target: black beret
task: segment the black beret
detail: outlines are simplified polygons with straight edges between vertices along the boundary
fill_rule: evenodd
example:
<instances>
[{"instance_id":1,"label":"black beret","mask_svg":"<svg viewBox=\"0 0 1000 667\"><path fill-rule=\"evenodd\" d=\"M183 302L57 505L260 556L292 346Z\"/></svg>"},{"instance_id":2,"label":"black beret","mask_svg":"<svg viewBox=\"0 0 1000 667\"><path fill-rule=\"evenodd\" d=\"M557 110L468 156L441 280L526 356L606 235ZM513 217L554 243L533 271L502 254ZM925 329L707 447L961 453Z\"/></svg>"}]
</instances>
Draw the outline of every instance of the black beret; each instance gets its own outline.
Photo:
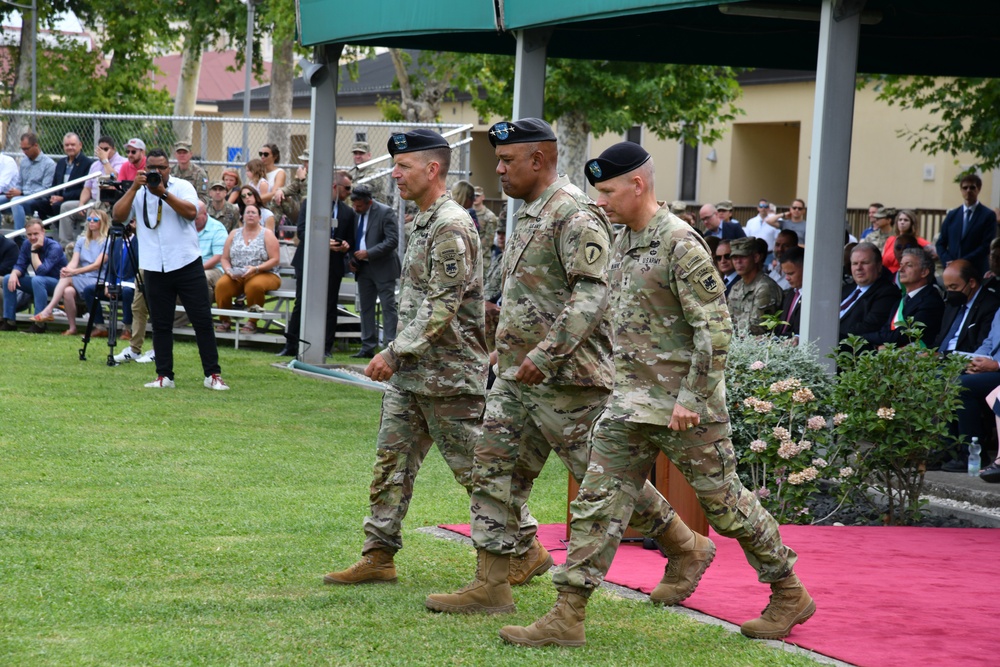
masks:
<instances>
[{"instance_id":1,"label":"black beret","mask_svg":"<svg viewBox=\"0 0 1000 667\"><path fill-rule=\"evenodd\" d=\"M441 148L450 148L447 140L439 133L426 129L416 129L409 132L392 134L387 143L388 152L392 156L399 154Z\"/></svg>"},{"instance_id":2,"label":"black beret","mask_svg":"<svg viewBox=\"0 0 1000 667\"><path fill-rule=\"evenodd\" d=\"M541 119L533 118L525 118L515 121L503 121L495 124L490 128L488 135L491 145L495 147L499 144L529 143L547 141L556 141L556 137L550 125Z\"/></svg>"},{"instance_id":3,"label":"black beret","mask_svg":"<svg viewBox=\"0 0 1000 667\"><path fill-rule=\"evenodd\" d=\"M636 143L626 141L615 144L601 153L599 157L588 161L585 165L585 175L592 186L598 183L632 171L640 166L650 159L651 155Z\"/></svg>"}]
</instances>

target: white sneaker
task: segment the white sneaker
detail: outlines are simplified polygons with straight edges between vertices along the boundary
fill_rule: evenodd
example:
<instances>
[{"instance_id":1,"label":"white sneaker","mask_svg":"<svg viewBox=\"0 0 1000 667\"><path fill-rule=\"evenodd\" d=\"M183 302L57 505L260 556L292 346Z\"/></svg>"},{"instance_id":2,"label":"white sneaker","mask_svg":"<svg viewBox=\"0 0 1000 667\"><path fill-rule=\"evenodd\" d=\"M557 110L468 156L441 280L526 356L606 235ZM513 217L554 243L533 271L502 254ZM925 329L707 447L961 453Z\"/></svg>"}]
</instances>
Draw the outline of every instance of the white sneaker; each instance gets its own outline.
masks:
<instances>
[{"instance_id":1,"label":"white sneaker","mask_svg":"<svg viewBox=\"0 0 1000 667\"><path fill-rule=\"evenodd\" d=\"M223 380L219 374L213 374L204 378L204 387L215 390L229 390L230 388Z\"/></svg>"},{"instance_id":2,"label":"white sneaker","mask_svg":"<svg viewBox=\"0 0 1000 667\"><path fill-rule=\"evenodd\" d=\"M175 384L174 381L164 376L158 376L156 380L150 383L143 385L147 388L175 388Z\"/></svg>"},{"instance_id":3,"label":"white sneaker","mask_svg":"<svg viewBox=\"0 0 1000 667\"><path fill-rule=\"evenodd\" d=\"M120 364L125 363L132 361L136 361L139 356L129 347L125 347L127 348L121 353L114 356L113 359L116 363Z\"/></svg>"},{"instance_id":4,"label":"white sneaker","mask_svg":"<svg viewBox=\"0 0 1000 667\"><path fill-rule=\"evenodd\" d=\"M144 353L135 360L138 363L149 363L155 361L155 350L151 349L148 352Z\"/></svg>"}]
</instances>

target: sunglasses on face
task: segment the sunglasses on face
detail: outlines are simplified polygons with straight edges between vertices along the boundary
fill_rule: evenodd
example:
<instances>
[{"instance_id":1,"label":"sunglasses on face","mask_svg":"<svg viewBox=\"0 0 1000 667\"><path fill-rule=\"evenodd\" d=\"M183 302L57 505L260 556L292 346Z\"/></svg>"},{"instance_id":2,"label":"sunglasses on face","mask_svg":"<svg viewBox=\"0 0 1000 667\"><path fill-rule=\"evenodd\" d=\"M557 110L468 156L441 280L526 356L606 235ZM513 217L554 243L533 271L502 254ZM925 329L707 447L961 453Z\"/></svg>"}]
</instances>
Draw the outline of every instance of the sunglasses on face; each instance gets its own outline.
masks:
<instances>
[{"instance_id":1,"label":"sunglasses on face","mask_svg":"<svg viewBox=\"0 0 1000 667\"><path fill-rule=\"evenodd\" d=\"M96 217L89 217L86 219L88 223L91 222L97 222L99 223L101 221L100 218Z\"/></svg>"},{"instance_id":2,"label":"sunglasses on face","mask_svg":"<svg viewBox=\"0 0 1000 667\"><path fill-rule=\"evenodd\" d=\"M257 154L261 157L269 157L271 154L268 152L264 152L262 151Z\"/></svg>"},{"instance_id":3,"label":"sunglasses on face","mask_svg":"<svg viewBox=\"0 0 1000 667\"><path fill-rule=\"evenodd\" d=\"M240 195L244 198L254 198L254 197L253 193L249 192L245 192Z\"/></svg>"},{"instance_id":4,"label":"sunglasses on face","mask_svg":"<svg viewBox=\"0 0 1000 667\"><path fill-rule=\"evenodd\" d=\"M108 146L99 146L100 149L104 151L110 151L112 147Z\"/></svg>"},{"instance_id":5,"label":"sunglasses on face","mask_svg":"<svg viewBox=\"0 0 1000 667\"><path fill-rule=\"evenodd\" d=\"M137 154L141 152L140 150L134 149L128 149L127 152L129 154Z\"/></svg>"},{"instance_id":6,"label":"sunglasses on face","mask_svg":"<svg viewBox=\"0 0 1000 667\"><path fill-rule=\"evenodd\" d=\"M804 207L798 206L793 206L792 205L791 210L804 210Z\"/></svg>"},{"instance_id":7,"label":"sunglasses on face","mask_svg":"<svg viewBox=\"0 0 1000 667\"><path fill-rule=\"evenodd\" d=\"M726 254L724 254L716 255L717 260L731 260L732 256L731 252Z\"/></svg>"}]
</instances>

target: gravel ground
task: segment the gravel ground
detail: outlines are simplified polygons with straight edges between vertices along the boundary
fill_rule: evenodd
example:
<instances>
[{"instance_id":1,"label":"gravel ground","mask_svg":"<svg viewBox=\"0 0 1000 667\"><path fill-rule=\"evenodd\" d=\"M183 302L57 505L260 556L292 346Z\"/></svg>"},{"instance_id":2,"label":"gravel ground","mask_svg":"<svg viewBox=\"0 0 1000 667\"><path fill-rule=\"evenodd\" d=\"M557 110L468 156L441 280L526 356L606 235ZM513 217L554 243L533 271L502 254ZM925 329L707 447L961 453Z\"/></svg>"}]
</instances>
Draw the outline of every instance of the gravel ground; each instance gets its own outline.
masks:
<instances>
[{"instance_id":1,"label":"gravel ground","mask_svg":"<svg viewBox=\"0 0 1000 667\"><path fill-rule=\"evenodd\" d=\"M870 507L855 506L851 507L845 506L837 509L837 499L824 493L818 495L808 503L813 517L822 518L834 513L823 521L818 522L819 525L875 526L884 525L883 516L887 510L887 503L881 501ZM984 527L986 522L978 521L948 512L948 508L960 510L964 513L972 512L1000 519L1000 509L981 507L968 502L930 496L921 496L938 507L931 510L925 510L922 520L914 525L928 527L949 527L953 528Z\"/></svg>"}]
</instances>

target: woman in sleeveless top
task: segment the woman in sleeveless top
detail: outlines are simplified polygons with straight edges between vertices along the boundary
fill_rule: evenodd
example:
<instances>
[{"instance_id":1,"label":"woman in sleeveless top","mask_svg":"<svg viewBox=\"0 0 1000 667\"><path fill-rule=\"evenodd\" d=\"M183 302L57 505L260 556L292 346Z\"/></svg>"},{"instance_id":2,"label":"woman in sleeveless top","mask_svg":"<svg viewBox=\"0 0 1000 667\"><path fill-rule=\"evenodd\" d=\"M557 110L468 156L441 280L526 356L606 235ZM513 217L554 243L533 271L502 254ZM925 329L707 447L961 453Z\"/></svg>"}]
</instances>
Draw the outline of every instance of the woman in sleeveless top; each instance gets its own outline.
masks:
<instances>
[{"instance_id":1,"label":"woman in sleeveless top","mask_svg":"<svg viewBox=\"0 0 1000 667\"><path fill-rule=\"evenodd\" d=\"M234 230L229 234L222 253L221 262L225 275L220 278L215 287L215 298L219 308L230 309L238 296L245 294L247 306L263 306L266 292L279 288L281 280L277 272L280 259L278 240L272 231L260 224L260 210L256 204L249 204L244 207L243 226ZM220 322L216 331L225 332L232 330L229 316L220 316ZM256 329L257 319L249 319L240 330L246 333L253 333Z\"/></svg>"}]
</instances>

